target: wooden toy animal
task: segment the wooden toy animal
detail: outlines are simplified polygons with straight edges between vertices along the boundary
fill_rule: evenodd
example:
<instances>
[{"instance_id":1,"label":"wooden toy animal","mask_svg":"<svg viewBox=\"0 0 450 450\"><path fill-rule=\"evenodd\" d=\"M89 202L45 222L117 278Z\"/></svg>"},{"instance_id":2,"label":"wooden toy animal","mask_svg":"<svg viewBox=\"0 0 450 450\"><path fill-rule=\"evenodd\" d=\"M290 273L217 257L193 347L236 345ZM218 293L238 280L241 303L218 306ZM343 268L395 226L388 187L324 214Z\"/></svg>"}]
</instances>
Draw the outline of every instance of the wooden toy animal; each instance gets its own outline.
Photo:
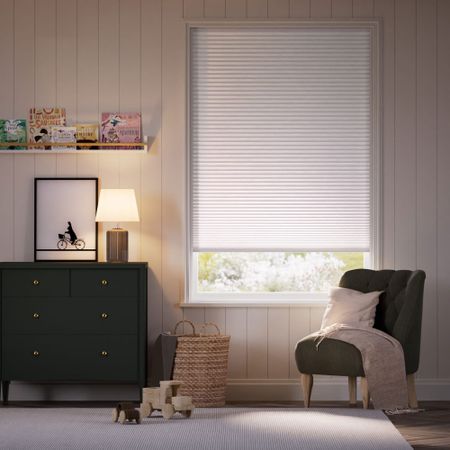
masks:
<instances>
[{"instance_id":1,"label":"wooden toy animal","mask_svg":"<svg viewBox=\"0 0 450 450\"><path fill-rule=\"evenodd\" d=\"M115 407L112 412L112 418L114 422L118 422L123 424L127 421L132 422L134 419L139 425L141 422L141 414L139 409L135 409L133 404L128 402L122 402Z\"/></svg>"},{"instance_id":2,"label":"wooden toy animal","mask_svg":"<svg viewBox=\"0 0 450 450\"><path fill-rule=\"evenodd\" d=\"M156 410L160 410L165 420L166 419L171 419L176 412L180 413L185 417L189 418L194 408L191 397L177 395L182 382L176 381L160 381L160 388L143 388L143 401L140 406L140 409L142 417L149 417Z\"/></svg>"},{"instance_id":3,"label":"wooden toy animal","mask_svg":"<svg viewBox=\"0 0 450 450\"><path fill-rule=\"evenodd\" d=\"M138 425L141 423L141 413L139 409L125 409L120 412L118 420L119 423L123 424L127 421L131 423L134 419Z\"/></svg>"},{"instance_id":4,"label":"wooden toy animal","mask_svg":"<svg viewBox=\"0 0 450 450\"><path fill-rule=\"evenodd\" d=\"M123 410L130 409L134 409L134 407L133 403L129 402L120 402L122 403L118 403L116 407L113 409L112 414L112 418L114 422L117 422L119 418L120 412Z\"/></svg>"}]
</instances>

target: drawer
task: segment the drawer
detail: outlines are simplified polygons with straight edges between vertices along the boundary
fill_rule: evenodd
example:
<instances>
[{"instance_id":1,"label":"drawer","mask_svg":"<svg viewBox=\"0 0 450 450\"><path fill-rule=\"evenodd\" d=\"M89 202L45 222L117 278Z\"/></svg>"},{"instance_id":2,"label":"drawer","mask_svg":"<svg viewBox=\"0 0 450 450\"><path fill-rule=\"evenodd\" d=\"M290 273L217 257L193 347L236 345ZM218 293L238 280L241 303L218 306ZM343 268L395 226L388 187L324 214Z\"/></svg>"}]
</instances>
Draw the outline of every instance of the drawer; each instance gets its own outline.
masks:
<instances>
[{"instance_id":1,"label":"drawer","mask_svg":"<svg viewBox=\"0 0 450 450\"><path fill-rule=\"evenodd\" d=\"M122 269L98 270L94 269L88 270L84 270L80 269L71 271L71 294L75 297L127 297L136 296L138 292L138 270Z\"/></svg>"},{"instance_id":2,"label":"drawer","mask_svg":"<svg viewBox=\"0 0 450 450\"><path fill-rule=\"evenodd\" d=\"M72 335L61 336L41 335L9 336L4 337L3 346L3 380L49 381L109 381L136 382L138 378L138 358L137 351L138 345L136 336L122 335L107 335L103 336L93 335L76 336Z\"/></svg>"},{"instance_id":3,"label":"drawer","mask_svg":"<svg viewBox=\"0 0 450 450\"><path fill-rule=\"evenodd\" d=\"M44 297L69 296L69 270L59 269L26 269L22 270L12 269L3 270L3 296L13 297Z\"/></svg>"},{"instance_id":4,"label":"drawer","mask_svg":"<svg viewBox=\"0 0 450 450\"><path fill-rule=\"evenodd\" d=\"M136 298L102 298L77 299L73 298L47 298L5 297L3 311L3 329L5 334L44 334L61 333L66 334L77 333L101 334L126 333L133 334L138 332L138 307Z\"/></svg>"}]
</instances>

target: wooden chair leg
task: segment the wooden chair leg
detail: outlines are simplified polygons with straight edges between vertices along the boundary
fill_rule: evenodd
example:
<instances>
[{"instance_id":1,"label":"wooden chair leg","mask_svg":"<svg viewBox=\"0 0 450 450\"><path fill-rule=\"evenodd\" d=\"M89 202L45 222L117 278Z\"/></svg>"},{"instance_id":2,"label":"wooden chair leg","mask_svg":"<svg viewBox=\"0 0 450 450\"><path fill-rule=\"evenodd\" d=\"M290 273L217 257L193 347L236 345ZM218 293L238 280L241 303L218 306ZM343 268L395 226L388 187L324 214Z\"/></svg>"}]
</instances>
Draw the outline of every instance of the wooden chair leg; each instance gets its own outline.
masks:
<instances>
[{"instance_id":1,"label":"wooden chair leg","mask_svg":"<svg viewBox=\"0 0 450 450\"><path fill-rule=\"evenodd\" d=\"M309 408L311 395L313 384L313 376L310 374L301 374L301 383L303 391L304 401L304 406L305 408Z\"/></svg>"},{"instance_id":2,"label":"wooden chair leg","mask_svg":"<svg viewBox=\"0 0 450 450\"><path fill-rule=\"evenodd\" d=\"M349 402L352 406L356 405L357 400L356 389L356 384L357 380L356 377L352 377L350 376L348 377L349 397Z\"/></svg>"},{"instance_id":3,"label":"wooden chair leg","mask_svg":"<svg viewBox=\"0 0 450 450\"><path fill-rule=\"evenodd\" d=\"M418 407L415 384L415 376L414 374L410 374L408 375L407 376L407 381L408 399L409 407L413 409L417 409Z\"/></svg>"},{"instance_id":4,"label":"wooden chair leg","mask_svg":"<svg viewBox=\"0 0 450 450\"><path fill-rule=\"evenodd\" d=\"M364 409L368 409L369 405L370 396L366 377L361 377L360 388L361 386L361 394L363 403L363 407Z\"/></svg>"}]
</instances>

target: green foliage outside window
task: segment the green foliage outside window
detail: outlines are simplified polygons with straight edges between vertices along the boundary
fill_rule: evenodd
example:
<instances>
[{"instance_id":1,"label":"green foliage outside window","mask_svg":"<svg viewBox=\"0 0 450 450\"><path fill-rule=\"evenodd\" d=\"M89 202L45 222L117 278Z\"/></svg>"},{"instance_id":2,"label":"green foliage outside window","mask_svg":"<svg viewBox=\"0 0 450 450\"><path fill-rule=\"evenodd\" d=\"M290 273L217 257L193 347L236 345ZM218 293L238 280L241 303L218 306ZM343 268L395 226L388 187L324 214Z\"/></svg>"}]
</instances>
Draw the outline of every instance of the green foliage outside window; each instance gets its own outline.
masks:
<instances>
[{"instance_id":1,"label":"green foliage outside window","mask_svg":"<svg viewBox=\"0 0 450 450\"><path fill-rule=\"evenodd\" d=\"M198 260L198 292L325 292L331 287L337 285L340 277L345 271L363 267L364 259L364 253L358 252L254 252L250 253L238 252L203 252L197 254Z\"/></svg>"}]
</instances>

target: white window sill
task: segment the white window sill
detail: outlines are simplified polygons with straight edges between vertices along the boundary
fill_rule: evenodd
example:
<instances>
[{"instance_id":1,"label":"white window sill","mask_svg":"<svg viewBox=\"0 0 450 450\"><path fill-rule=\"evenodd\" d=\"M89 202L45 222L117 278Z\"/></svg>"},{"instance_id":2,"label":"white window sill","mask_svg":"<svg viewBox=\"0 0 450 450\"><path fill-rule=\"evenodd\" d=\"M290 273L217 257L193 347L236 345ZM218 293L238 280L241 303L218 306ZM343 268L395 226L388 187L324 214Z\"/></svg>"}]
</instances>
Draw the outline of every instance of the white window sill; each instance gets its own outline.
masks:
<instances>
[{"instance_id":1,"label":"white window sill","mask_svg":"<svg viewBox=\"0 0 450 450\"><path fill-rule=\"evenodd\" d=\"M189 302L183 302L179 304L179 308L260 308L300 308L325 307L328 303L328 299L318 299L316 300L286 301L244 301L246 300L238 301L205 301L197 302L193 301Z\"/></svg>"}]
</instances>

